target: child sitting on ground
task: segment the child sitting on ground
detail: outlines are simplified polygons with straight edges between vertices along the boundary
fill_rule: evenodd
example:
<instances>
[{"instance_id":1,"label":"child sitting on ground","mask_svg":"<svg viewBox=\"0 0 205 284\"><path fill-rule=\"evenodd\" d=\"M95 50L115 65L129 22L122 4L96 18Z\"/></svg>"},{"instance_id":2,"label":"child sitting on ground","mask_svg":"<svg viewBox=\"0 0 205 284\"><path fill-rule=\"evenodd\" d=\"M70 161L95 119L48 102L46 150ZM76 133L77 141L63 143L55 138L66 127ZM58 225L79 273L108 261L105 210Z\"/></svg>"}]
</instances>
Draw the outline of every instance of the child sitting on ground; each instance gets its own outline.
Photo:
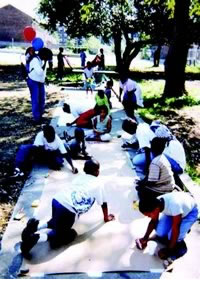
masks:
<instances>
[{"instance_id":1,"label":"child sitting on ground","mask_svg":"<svg viewBox=\"0 0 205 284\"><path fill-rule=\"evenodd\" d=\"M109 134L111 131L112 125L112 121L109 115L108 114L108 108L104 105L100 107L100 114L93 119L93 130L89 130L85 132L87 142L88 141L98 141L107 142L111 141L111 135Z\"/></svg>"},{"instance_id":2,"label":"child sitting on ground","mask_svg":"<svg viewBox=\"0 0 205 284\"><path fill-rule=\"evenodd\" d=\"M169 162L166 157L162 154L165 148L166 140L162 138L155 137L151 142L151 146L152 160L150 164L147 176L143 180L139 181L137 181L137 186L136 188L138 192L139 198L143 198L156 197L162 194L166 193L171 192L174 190L175 186L174 178L170 163Z\"/></svg>"},{"instance_id":3,"label":"child sitting on ground","mask_svg":"<svg viewBox=\"0 0 205 284\"><path fill-rule=\"evenodd\" d=\"M65 146L72 159L89 159L91 158L86 151L85 141L85 137L84 130L80 128L76 128L74 133L74 137L69 136L65 130L64 133L64 138L66 142Z\"/></svg>"},{"instance_id":4,"label":"child sitting on ground","mask_svg":"<svg viewBox=\"0 0 205 284\"><path fill-rule=\"evenodd\" d=\"M143 238L136 240L136 244L138 249L143 249L146 247L149 240L153 240L153 238L149 238L153 230L157 231L155 239L165 244L167 246L159 250L158 255L161 259L165 259L170 258L173 260L182 256L186 253L187 249L186 244L184 241L186 235L190 230L193 224L197 221L199 212L198 207L193 197L189 193L181 192L172 192L160 196L156 198L141 199L139 203L139 208L140 212L146 216L152 218L148 226L145 234Z\"/></svg>"},{"instance_id":5,"label":"child sitting on ground","mask_svg":"<svg viewBox=\"0 0 205 284\"><path fill-rule=\"evenodd\" d=\"M13 177L19 177L24 176L25 172L31 169L33 161L42 163L46 163L51 169L58 170L63 166L63 158L65 158L70 165L73 173L78 173L77 169L73 165L72 160L64 146L63 142L60 138L55 132L54 128L50 125L46 125L41 132L38 133L33 144L21 145L17 153L16 157L15 168L14 172Z\"/></svg>"},{"instance_id":6,"label":"child sitting on ground","mask_svg":"<svg viewBox=\"0 0 205 284\"><path fill-rule=\"evenodd\" d=\"M83 214L90 210L95 201L101 206L105 223L115 219L114 215L108 213L108 209L103 187L102 183L97 178L99 174L100 164L95 160L92 159L85 162L84 169L85 174L81 174L72 182L71 187L65 189L54 196L52 202L52 218L46 223L40 222L33 218L29 220L25 229L23 230L22 235L21 251L24 257L30 259L31 257L30 251L35 244L42 242L49 241L51 248L57 248L63 245L67 245L75 239L78 233L72 228L76 220ZM52 230L48 234L36 232L43 229L47 229L48 228Z\"/></svg>"}]
</instances>

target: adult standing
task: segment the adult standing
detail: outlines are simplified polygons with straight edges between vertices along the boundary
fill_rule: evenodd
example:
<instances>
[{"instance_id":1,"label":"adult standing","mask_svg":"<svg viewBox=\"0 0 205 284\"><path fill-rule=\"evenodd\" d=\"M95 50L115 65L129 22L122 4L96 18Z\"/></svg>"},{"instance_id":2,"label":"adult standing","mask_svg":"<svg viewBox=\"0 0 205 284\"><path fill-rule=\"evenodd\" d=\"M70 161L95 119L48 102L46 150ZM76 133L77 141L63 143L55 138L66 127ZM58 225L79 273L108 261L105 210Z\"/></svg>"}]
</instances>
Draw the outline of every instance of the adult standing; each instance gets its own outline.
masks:
<instances>
[{"instance_id":1,"label":"adult standing","mask_svg":"<svg viewBox=\"0 0 205 284\"><path fill-rule=\"evenodd\" d=\"M39 51L38 56L34 56L31 60L28 68L29 70L28 75L27 84L29 88L31 96L32 110L33 117L36 124L41 123L42 116L44 112L45 104L45 99L46 95L45 88L46 68L46 64L49 58L48 59L48 54L46 49L42 47Z\"/></svg>"}]
</instances>

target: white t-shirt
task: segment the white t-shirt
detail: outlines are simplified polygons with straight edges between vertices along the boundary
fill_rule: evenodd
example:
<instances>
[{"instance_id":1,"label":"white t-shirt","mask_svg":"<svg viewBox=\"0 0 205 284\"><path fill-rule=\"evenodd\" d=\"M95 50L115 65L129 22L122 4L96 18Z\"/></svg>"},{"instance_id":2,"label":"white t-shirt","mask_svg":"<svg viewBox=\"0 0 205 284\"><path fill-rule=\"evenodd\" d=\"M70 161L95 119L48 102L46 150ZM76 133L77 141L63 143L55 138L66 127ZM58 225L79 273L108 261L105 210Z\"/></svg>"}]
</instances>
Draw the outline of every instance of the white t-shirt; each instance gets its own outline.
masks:
<instances>
[{"instance_id":1,"label":"white t-shirt","mask_svg":"<svg viewBox=\"0 0 205 284\"><path fill-rule=\"evenodd\" d=\"M154 137L156 137L156 136L152 130L150 128L149 124L148 124L144 122L143 123L139 123L138 127L137 125L136 136L137 137L139 144L139 148L149 147L150 149L151 145L150 143Z\"/></svg>"},{"instance_id":2,"label":"white t-shirt","mask_svg":"<svg viewBox=\"0 0 205 284\"><path fill-rule=\"evenodd\" d=\"M183 170L185 169L186 164L186 160L185 153L184 149L182 145L177 139L174 139L170 141L168 145L165 149L163 153L167 155L178 163Z\"/></svg>"},{"instance_id":3,"label":"white t-shirt","mask_svg":"<svg viewBox=\"0 0 205 284\"><path fill-rule=\"evenodd\" d=\"M56 151L54 150L59 150L61 154L63 154L67 153L63 142L57 134L55 134L55 138L53 142L49 143L44 136L44 135L43 131L42 131L38 133L36 137L33 145L38 146L44 146L45 150Z\"/></svg>"},{"instance_id":4,"label":"white t-shirt","mask_svg":"<svg viewBox=\"0 0 205 284\"><path fill-rule=\"evenodd\" d=\"M54 196L55 201L56 200L66 208L74 213L79 214L85 213L91 208L95 201L96 200L98 204L98 205L102 205L105 201L104 194L104 190L103 185L100 181L100 179L95 176L87 174L80 174L77 178L76 177L68 188L61 191Z\"/></svg>"},{"instance_id":5,"label":"white t-shirt","mask_svg":"<svg viewBox=\"0 0 205 284\"><path fill-rule=\"evenodd\" d=\"M160 199L160 198L164 199L164 210L161 212L168 216L173 216L182 215L182 218L189 214L196 205L196 203L194 199L189 193L181 192L173 192L165 194L164 194L156 198Z\"/></svg>"},{"instance_id":6,"label":"white t-shirt","mask_svg":"<svg viewBox=\"0 0 205 284\"><path fill-rule=\"evenodd\" d=\"M84 69L84 74L86 74L87 78L92 78L93 74L93 68L90 69L90 70L87 68Z\"/></svg>"},{"instance_id":7,"label":"white t-shirt","mask_svg":"<svg viewBox=\"0 0 205 284\"><path fill-rule=\"evenodd\" d=\"M46 69L44 70L42 69L43 63L39 57L34 57L29 64L29 71L30 73L28 75L29 78L35 81L43 83L45 82L46 73Z\"/></svg>"},{"instance_id":8,"label":"white t-shirt","mask_svg":"<svg viewBox=\"0 0 205 284\"><path fill-rule=\"evenodd\" d=\"M135 94L137 102L137 106L138 105L142 107L144 106L143 103L142 93L141 89L138 84L134 81L130 79L128 79L123 85L121 81L120 82L120 88L123 89L124 95L127 91L128 92L135 90Z\"/></svg>"}]
</instances>

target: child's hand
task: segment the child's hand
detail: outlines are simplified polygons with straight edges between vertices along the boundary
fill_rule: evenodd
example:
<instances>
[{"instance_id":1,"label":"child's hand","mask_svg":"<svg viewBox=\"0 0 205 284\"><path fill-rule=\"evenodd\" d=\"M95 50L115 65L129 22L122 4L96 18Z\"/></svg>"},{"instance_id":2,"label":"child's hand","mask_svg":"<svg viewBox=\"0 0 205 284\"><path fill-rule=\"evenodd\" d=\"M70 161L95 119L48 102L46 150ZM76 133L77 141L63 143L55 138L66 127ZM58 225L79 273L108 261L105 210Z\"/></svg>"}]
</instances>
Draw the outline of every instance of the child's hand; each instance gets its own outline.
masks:
<instances>
[{"instance_id":1,"label":"child's hand","mask_svg":"<svg viewBox=\"0 0 205 284\"><path fill-rule=\"evenodd\" d=\"M78 172L77 168L73 168L72 171L73 174L77 174Z\"/></svg>"},{"instance_id":2,"label":"child's hand","mask_svg":"<svg viewBox=\"0 0 205 284\"><path fill-rule=\"evenodd\" d=\"M147 240L143 238L139 239L136 239L135 241L137 248L141 250L145 249L145 248L147 245L148 240Z\"/></svg>"},{"instance_id":3,"label":"child's hand","mask_svg":"<svg viewBox=\"0 0 205 284\"><path fill-rule=\"evenodd\" d=\"M107 222L115 220L115 216L113 214L109 214L111 215L108 215L106 219L104 217L104 222Z\"/></svg>"}]
</instances>

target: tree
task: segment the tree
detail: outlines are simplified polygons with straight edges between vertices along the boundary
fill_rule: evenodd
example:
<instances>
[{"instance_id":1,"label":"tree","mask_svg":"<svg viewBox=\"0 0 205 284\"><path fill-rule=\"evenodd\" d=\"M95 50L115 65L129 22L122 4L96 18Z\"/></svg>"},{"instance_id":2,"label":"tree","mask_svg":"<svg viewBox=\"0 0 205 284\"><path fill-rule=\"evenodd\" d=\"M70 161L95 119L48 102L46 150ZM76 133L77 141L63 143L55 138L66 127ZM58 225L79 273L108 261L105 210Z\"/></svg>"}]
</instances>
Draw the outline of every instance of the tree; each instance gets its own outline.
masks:
<instances>
[{"instance_id":1,"label":"tree","mask_svg":"<svg viewBox=\"0 0 205 284\"><path fill-rule=\"evenodd\" d=\"M194 42L194 40L196 44L199 40L199 33L197 37L197 29L199 32L199 17L196 16L199 12L199 1L183 0L175 0L174 17L174 29L173 38L171 42L169 50L165 62L165 77L166 81L164 91L164 96L173 97L179 97L186 93L185 86L185 70L187 59L188 51L190 44ZM195 10L195 12L192 11Z\"/></svg>"},{"instance_id":2,"label":"tree","mask_svg":"<svg viewBox=\"0 0 205 284\"><path fill-rule=\"evenodd\" d=\"M58 25L63 25L70 37L80 37L101 36L106 43L113 39L116 58L117 69L127 71L132 61L143 47L149 44L156 45L161 45L165 43L169 43L173 39L174 29L174 0L69 0L69 7L66 0L41 0L39 11L44 17L44 26L51 31L55 31ZM196 10L198 0L182 0L182 2L191 2L193 14L192 19L189 23L189 28L194 23L193 19L196 14ZM125 39L126 45L124 51L122 48L122 40ZM189 33L191 40L193 35ZM197 33L193 33L197 37Z\"/></svg>"},{"instance_id":3,"label":"tree","mask_svg":"<svg viewBox=\"0 0 205 284\"><path fill-rule=\"evenodd\" d=\"M66 0L41 0L39 11L45 18L44 26L50 30L55 32L57 25L63 25L70 37L88 37L92 35L97 36L101 36L105 42L114 41L114 49L116 57L117 70L129 70L129 67L132 61L137 55L142 48L148 44L156 44L165 42L164 41L165 28L167 30L169 11L163 3L160 5L153 3L150 5L149 1L143 0L69 0L69 6L66 5ZM126 46L124 50L122 50L122 39L124 38L126 42ZM160 31L158 30L160 25ZM164 2L164 0L159 1Z\"/></svg>"}]
</instances>

